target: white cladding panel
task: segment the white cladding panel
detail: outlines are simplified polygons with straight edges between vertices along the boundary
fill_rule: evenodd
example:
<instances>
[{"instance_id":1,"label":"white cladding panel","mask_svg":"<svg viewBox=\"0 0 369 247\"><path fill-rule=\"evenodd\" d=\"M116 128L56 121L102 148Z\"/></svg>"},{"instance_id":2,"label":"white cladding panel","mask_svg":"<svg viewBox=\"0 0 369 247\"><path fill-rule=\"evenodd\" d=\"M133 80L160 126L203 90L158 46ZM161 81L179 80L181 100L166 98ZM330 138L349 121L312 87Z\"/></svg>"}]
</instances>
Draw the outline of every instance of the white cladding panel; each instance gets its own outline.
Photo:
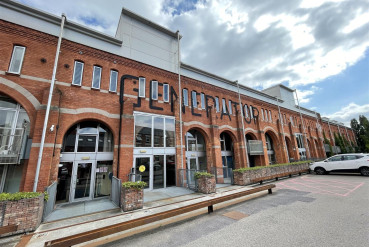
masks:
<instances>
[{"instance_id":1,"label":"white cladding panel","mask_svg":"<svg viewBox=\"0 0 369 247\"><path fill-rule=\"evenodd\" d=\"M60 30L61 21L57 23L53 23L49 21L46 21L46 18L40 18L19 12L12 9L0 6L1 19L26 27L45 33L53 35L57 37L59 36ZM75 31L68 28L68 18L63 33L63 39L69 40L78 43L101 50L109 52L115 54L120 55L120 45L116 45L105 41L101 39L93 37L84 33Z\"/></svg>"},{"instance_id":2,"label":"white cladding panel","mask_svg":"<svg viewBox=\"0 0 369 247\"><path fill-rule=\"evenodd\" d=\"M289 91L282 87L280 87L281 97L281 99L285 101L285 103L289 105L294 105L292 106L296 105L294 94L294 92Z\"/></svg>"},{"instance_id":3,"label":"white cladding panel","mask_svg":"<svg viewBox=\"0 0 369 247\"><path fill-rule=\"evenodd\" d=\"M128 50L125 53L128 58L147 64L166 70L177 73L178 55L177 56L178 43L177 39L162 32L152 27L140 22L133 18L122 14L119 23L116 38L123 40L123 49Z\"/></svg>"}]
</instances>

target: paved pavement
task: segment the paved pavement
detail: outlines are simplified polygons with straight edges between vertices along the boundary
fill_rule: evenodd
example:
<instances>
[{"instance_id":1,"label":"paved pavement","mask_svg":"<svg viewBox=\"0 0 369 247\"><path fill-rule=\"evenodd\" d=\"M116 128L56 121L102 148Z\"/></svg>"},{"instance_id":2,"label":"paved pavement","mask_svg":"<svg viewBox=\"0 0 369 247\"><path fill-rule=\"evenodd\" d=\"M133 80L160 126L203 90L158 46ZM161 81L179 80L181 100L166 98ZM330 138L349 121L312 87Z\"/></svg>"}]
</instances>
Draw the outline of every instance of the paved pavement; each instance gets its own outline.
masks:
<instances>
[{"instance_id":1,"label":"paved pavement","mask_svg":"<svg viewBox=\"0 0 369 247\"><path fill-rule=\"evenodd\" d=\"M273 195L260 197L216 211L210 215L206 214L195 218L163 227L110 243L103 246L156 246L160 247L171 246L251 246L255 247L260 246L264 247L273 246L355 246L359 247L369 246L369 178L358 175L328 175L324 176L306 175L288 179L280 180L277 184L277 190L273 190Z\"/></svg>"}]
</instances>

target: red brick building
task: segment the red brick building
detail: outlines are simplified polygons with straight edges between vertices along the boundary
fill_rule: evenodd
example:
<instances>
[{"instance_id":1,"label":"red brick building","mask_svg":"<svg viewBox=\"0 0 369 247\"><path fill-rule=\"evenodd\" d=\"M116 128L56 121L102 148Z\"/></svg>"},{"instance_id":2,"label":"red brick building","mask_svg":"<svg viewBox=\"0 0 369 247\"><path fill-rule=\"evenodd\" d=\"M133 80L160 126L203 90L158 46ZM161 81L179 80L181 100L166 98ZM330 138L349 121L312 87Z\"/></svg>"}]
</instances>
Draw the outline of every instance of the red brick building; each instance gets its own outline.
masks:
<instances>
[{"instance_id":1,"label":"red brick building","mask_svg":"<svg viewBox=\"0 0 369 247\"><path fill-rule=\"evenodd\" d=\"M67 20L61 29L62 18L10 1L1 1L0 6L1 15L0 26L0 179L1 191L31 191L37 182L37 190L41 191L54 182L58 183L56 202L70 202L108 196L111 192L111 181L113 176L125 181L139 173L150 189L172 186L186 186L192 182L193 170L206 170L217 174L217 182L230 183L231 169L250 166L263 166L275 163L285 163L292 160L324 158L330 146L324 146L323 131L333 147L335 133L347 139L350 146L354 146L356 142L352 130L340 123L321 118L319 114L296 105L294 91L280 84L262 91L255 90L180 62L180 35L153 23L123 8L116 36L112 37ZM62 36L49 117L46 129L38 180L36 174L42 140L42 135L58 42L58 36L62 28Z\"/></svg>"}]
</instances>

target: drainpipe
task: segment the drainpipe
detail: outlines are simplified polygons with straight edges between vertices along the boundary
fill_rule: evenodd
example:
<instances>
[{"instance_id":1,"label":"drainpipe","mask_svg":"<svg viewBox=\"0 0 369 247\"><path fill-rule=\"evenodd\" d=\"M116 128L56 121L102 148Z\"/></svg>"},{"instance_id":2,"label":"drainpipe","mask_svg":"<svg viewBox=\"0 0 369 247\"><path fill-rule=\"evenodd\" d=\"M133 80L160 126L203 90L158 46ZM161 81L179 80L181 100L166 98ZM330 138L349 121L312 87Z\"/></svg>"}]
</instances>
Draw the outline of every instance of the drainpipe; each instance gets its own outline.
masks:
<instances>
[{"instance_id":1,"label":"drainpipe","mask_svg":"<svg viewBox=\"0 0 369 247\"><path fill-rule=\"evenodd\" d=\"M288 160L289 163L289 155L286 141L285 136L284 128L283 117L280 110L279 100L278 97L275 97L277 100L278 109L280 118L281 118L280 120L282 121L280 121L282 128L283 140L284 140L286 152Z\"/></svg>"},{"instance_id":2,"label":"drainpipe","mask_svg":"<svg viewBox=\"0 0 369 247\"><path fill-rule=\"evenodd\" d=\"M316 118L318 133L318 139L322 138L321 134L322 135L321 131L322 133L322 130L318 120L318 116L316 112L317 111L314 111ZM319 140L318 144L320 144L320 141L322 140ZM324 147L324 140L323 142L323 149Z\"/></svg>"},{"instance_id":3,"label":"drainpipe","mask_svg":"<svg viewBox=\"0 0 369 247\"><path fill-rule=\"evenodd\" d=\"M55 58L52 77L51 81L51 85L49 91L48 101L46 111L43 128L40 146L39 154L36 169L35 179L33 188L33 192L36 192L37 190L38 181L42 158L44 145L46 134L47 125L51 106L53 90L54 88L56 74L59 56L61 43L62 39L64 26L66 20L66 16L63 12L62 17L60 31Z\"/></svg>"},{"instance_id":4,"label":"drainpipe","mask_svg":"<svg viewBox=\"0 0 369 247\"><path fill-rule=\"evenodd\" d=\"M127 79L139 80L139 77L134 76L130 75L124 75L121 77L120 84L120 93L119 97L120 109L119 131L118 144L118 151L117 160L118 158L117 165L117 172L116 176L119 180L119 176L120 158L120 148L121 144L122 120L123 110L124 102L123 98L124 92L124 80Z\"/></svg>"},{"instance_id":5,"label":"drainpipe","mask_svg":"<svg viewBox=\"0 0 369 247\"><path fill-rule=\"evenodd\" d=\"M242 105L240 95L240 90L238 80L234 81L237 83L238 93L239 102L241 115L241 120L243 133L243 137L245 152L247 164L247 167L250 167L248 155L247 150L247 146L245 133L244 120Z\"/></svg>"},{"instance_id":6,"label":"drainpipe","mask_svg":"<svg viewBox=\"0 0 369 247\"><path fill-rule=\"evenodd\" d=\"M181 74L180 70L181 66L181 62L180 45L180 37L179 30L177 31L178 49L178 75L179 93L179 113L180 131L180 145L181 163L181 168L182 170L184 166L183 159L183 137L182 118L182 98L181 79Z\"/></svg>"},{"instance_id":7,"label":"drainpipe","mask_svg":"<svg viewBox=\"0 0 369 247\"><path fill-rule=\"evenodd\" d=\"M299 103L297 92L296 88L295 91L295 92L298 105L299 112L300 116L301 122L303 129L304 134L307 146L307 150L308 152L309 158L311 158L309 146L307 139L306 134L304 123L302 116L302 115Z\"/></svg>"}]
</instances>

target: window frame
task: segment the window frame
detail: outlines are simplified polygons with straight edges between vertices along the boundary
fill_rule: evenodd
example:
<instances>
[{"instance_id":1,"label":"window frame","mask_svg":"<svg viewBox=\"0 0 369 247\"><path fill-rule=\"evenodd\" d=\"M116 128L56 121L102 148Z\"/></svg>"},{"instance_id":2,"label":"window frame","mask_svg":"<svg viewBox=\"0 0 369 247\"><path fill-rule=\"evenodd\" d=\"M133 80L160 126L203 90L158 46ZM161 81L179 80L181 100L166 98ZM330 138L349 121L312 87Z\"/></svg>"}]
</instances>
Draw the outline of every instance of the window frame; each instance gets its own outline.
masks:
<instances>
[{"instance_id":1,"label":"window frame","mask_svg":"<svg viewBox=\"0 0 369 247\"><path fill-rule=\"evenodd\" d=\"M100 89L101 85L101 79L102 71L102 67L97 65L94 65L93 68L93 73L91 85L91 88L96 89ZM98 87L96 87L94 86L95 76L95 69L99 69L98 68L100 69L99 78L99 82L97 83L99 83Z\"/></svg>"},{"instance_id":2,"label":"window frame","mask_svg":"<svg viewBox=\"0 0 369 247\"><path fill-rule=\"evenodd\" d=\"M183 88L182 91L183 105L188 107L188 90L187 88Z\"/></svg>"},{"instance_id":3,"label":"window frame","mask_svg":"<svg viewBox=\"0 0 369 247\"><path fill-rule=\"evenodd\" d=\"M201 102L201 109L205 109L206 108L205 103L205 94L203 93L200 94Z\"/></svg>"},{"instance_id":4,"label":"window frame","mask_svg":"<svg viewBox=\"0 0 369 247\"><path fill-rule=\"evenodd\" d=\"M229 114L233 114L232 107L232 101L230 100L228 100Z\"/></svg>"},{"instance_id":5,"label":"window frame","mask_svg":"<svg viewBox=\"0 0 369 247\"><path fill-rule=\"evenodd\" d=\"M262 107L261 109L262 121L264 121L264 109Z\"/></svg>"},{"instance_id":6,"label":"window frame","mask_svg":"<svg viewBox=\"0 0 369 247\"><path fill-rule=\"evenodd\" d=\"M118 71L111 69L110 72L110 76L109 91L112 92L117 92L117 87L118 75ZM117 77L116 75L115 86L115 90L111 90L112 86L111 88L112 84L112 74L115 73L116 73Z\"/></svg>"},{"instance_id":7,"label":"window frame","mask_svg":"<svg viewBox=\"0 0 369 247\"><path fill-rule=\"evenodd\" d=\"M83 75L84 67L84 62L76 60L75 59L74 68L72 81L72 85L78 86L82 86ZM76 84L75 82L76 74L75 76L76 69L76 65L77 63L82 64L82 67L80 77L80 84Z\"/></svg>"},{"instance_id":8,"label":"window frame","mask_svg":"<svg viewBox=\"0 0 369 247\"><path fill-rule=\"evenodd\" d=\"M16 74L20 74L22 67L24 59L26 48L25 46L15 45L14 44L11 58L8 69L8 71L6 72ZM11 71L10 69L12 66L14 58L14 56L16 48L22 48L22 56L19 66L19 71Z\"/></svg>"},{"instance_id":9,"label":"window frame","mask_svg":"<svg viewBox=\"0 0 369 247\"><path fill-rule=\"evenodd\" d=\"M220 112L220 108L218 107L220 107L219 102L219 98L217 95L215 98L215 104L216 112Z\"/></svg>"},{"instance_id":10,"label":"window frame","mask_svg":"<svg viewBox=\"0 0 369 247\"><path fill-rule=\"evenodd\" d=\"M154 80L151 83L151 99L154 100L158 100L158 81ZM156 91L153 90L156 89ZM156 94L153 93L157 92L156 93Z\"/></svg>"},{"instance_id":11,"label":"window frame","mask_svg":"<svg viewBox=\"0 0 369 247\"><path fill-rule=\"evenodd\" d=\"M225 114L227 114L227 106L225 98L222 98L222 112Z\"/></svg>"},{"instance_id":12,"label":"window frame","mask_svg":"<svg viewBox=\"0 0 369 247\"><path fill-rule=\"evenodd\" d=\"M138 94L140 98L145 98L146 96L145 97L146 83L146 78L142 77L139 77L139 89L138 87L139 91Z\"/></svg>"},{"instance_id":13,"label":"window frame","mask_svg":"<svg viewBox=\"0 0 369 247\"><path fill-rule=\"evenodd\" d=\"M273 122L273 120L271 110L269 110L269 121L272 122Z\"/></svg>"},{"instance_id":14,"label":"window frame","mask_svg":"<svg viewBox=\"0 0 369 247\"><path fill-rule=\"evenodd\" d=\"M198 108L197 99L197 92L194 90L192 90L191 93L191 97L192 107L194 108Z\"/></svg>"},{"instance_id":15,"label":"window frame","mask_svg":"<svg viewBox=\"0 0 369 247\"><path fill-rule=\"evenodd\" d=\"M163 101L165 102L169 102L169 84L165 83L164 85L163 83ZM167 92L166 90L167 87Z\"/></svg>"}]
</instances>

